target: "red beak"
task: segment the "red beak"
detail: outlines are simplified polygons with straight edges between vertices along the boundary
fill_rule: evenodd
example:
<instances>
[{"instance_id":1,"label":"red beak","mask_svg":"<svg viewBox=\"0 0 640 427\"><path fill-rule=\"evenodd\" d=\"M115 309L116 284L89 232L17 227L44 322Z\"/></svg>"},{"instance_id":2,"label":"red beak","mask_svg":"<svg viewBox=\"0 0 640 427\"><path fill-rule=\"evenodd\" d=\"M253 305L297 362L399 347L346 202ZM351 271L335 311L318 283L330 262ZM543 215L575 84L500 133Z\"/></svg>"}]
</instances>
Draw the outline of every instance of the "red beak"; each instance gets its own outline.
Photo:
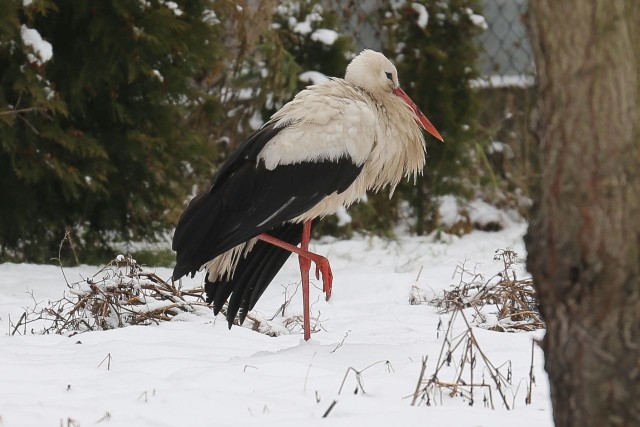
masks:
<instances>
[{"instance_id":1,"label":"red beak","mask_svg":"<svg viewBox=\"0 0 640 427\"><path fill-rule=\"evenodd\" d=\"M433 125L420 110L416 105L403 90L399 87L393 89L393 93L403 99L410 107L416 115L416 120L420 126L433 136L439 140L444 142L443 138Z\"/></svg>"}]
</instances>

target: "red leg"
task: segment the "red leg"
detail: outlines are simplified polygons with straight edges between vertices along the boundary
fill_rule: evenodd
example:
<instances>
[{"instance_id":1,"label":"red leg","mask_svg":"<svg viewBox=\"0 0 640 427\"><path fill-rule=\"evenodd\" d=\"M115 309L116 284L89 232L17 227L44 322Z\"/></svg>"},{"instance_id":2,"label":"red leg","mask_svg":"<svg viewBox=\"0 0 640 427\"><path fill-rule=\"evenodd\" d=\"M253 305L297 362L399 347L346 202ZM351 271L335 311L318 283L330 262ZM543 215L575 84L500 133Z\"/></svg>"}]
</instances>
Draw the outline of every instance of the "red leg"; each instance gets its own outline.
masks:
<instances>
[{"instance_id":1,"label":"red leg","mask_svg":"<svg viewBox=\"0 0 640 427\"><path fill-rule=\"evenodd\" d=\"M327 295L328 301L332 287L332 272L327 258L308 251L308 245L310 238L311 222L307 221L303 226L303 231L300 248L264 233L257 236L258 239L282 248L299 255L299 259L303 288L303 298L305 322L304 326L305 332L305 340L310 339L309 298L309 273L311 261L316 264L316 278L319 279L322 273L323 288Z\"/></svg>"},{"instance_id":2,"label":"red leg","mask_svg":"<svg viewBox=\"0 0 640 427\"><path fill-rule=\"evenodd\" d=\"M311 261L301 255L298 255L301 275L303 296L303 315L304 337L305 341L310 340L310 313L309 290L309 273L311 265ZM303 251L308 251L310 238L311 226L311 221L306 221L303 225L303 229L300 247Z\"/></svg>"}]
</instances>

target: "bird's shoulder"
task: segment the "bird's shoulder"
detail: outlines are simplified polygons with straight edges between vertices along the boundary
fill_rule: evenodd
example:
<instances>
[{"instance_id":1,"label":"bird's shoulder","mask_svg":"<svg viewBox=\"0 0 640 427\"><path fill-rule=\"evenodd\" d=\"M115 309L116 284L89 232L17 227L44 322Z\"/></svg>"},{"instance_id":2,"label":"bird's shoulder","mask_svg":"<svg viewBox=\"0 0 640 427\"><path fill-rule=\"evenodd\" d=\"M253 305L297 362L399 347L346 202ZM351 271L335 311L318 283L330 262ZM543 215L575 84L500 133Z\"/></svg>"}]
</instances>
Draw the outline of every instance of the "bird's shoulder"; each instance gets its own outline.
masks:
<instances>
[{"instance_id":1,"label":"bird's shoulder","mask_svg":"<svg viewBox=\"0 0 640 427\"><path fill-rule=\"evenodd\" d=\"M367 92L347 82L343 79L334 78L328 81L308 87L300 92L288 103L272 116L270 121L279 123L301 121L322 126L334 121L345 117L363 120L369 122L374 122L377 111L376 102Z\"/></svg>"},{"instance_id":2,"label":"bird's shoulder","mask_svg":"<svg viewBox=\"0 0 640 427\"><path fill-rule=\"evenodd\" d=\"M268 168L273 168L280 164L289 164L309 160L334 160L344 157L349 157L357 164L362 164L369 155L376 140L378 121L378 112L374 100L365 93L342 79L334 79L324 83L311 86L304 90L272 116L269 123L285 128L268 142L259 154L259 158L263 160Z\"/></svg>"}]
</instances>

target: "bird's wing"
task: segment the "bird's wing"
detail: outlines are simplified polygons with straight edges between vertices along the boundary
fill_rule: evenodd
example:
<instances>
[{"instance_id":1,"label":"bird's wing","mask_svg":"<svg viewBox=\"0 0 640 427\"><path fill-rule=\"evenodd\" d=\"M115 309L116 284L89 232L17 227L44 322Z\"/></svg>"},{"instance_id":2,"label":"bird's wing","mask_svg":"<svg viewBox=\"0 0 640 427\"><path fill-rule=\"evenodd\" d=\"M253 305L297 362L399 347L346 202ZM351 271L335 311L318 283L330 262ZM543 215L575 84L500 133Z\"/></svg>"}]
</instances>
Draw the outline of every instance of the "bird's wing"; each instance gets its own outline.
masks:
<instances>
[{"instance_id":1,"label":"bird's wing","mask_svg":"<svg viewBox=\"0 0 640 427\"><path fill-rule=\"evenodd\" d=\"M325 138L327 126L331 127L332 119L322 126L314 116L293 116L283 121L271 121L249 138L225 163L218 173L209 191L193 199L179 220L174 236L172 247L177 253L177 262L173 276L174 280L199 270L201 266L215 257L238 245L306 212L329 195L344 192L354 181L361 172L363 165L362 155L350 149L344 141L349 138L335 133L331 138ZM352 105L345 101L348 120L353 120ZM264 153L274 140L267 153L284 153L276 162L271 155ZM364 145L373 144L366 135L355 135L365 140ZM332 121L341 121L346 115L338 113ZM317 151L317 144L323 145L326 151ZM333 147L327 142L334 140Z\"/></svg>"}]
</instances>

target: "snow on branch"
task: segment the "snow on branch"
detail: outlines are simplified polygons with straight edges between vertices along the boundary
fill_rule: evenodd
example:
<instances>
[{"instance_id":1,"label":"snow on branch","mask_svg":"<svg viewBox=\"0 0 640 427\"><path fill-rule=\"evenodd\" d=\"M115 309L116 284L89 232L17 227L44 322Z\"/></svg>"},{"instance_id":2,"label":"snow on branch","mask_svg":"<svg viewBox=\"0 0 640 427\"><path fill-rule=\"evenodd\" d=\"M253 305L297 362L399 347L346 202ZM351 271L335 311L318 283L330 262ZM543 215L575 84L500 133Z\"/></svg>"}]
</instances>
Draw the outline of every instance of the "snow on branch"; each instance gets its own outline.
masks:
<instances>
[{"instance_id":1,"label":"snow on branch","mask_svg":"<svg viewBox=\"0 0 640 427\"><path fill-rule=\"evenodd\" d=\"M29 28L23 24L21 27L21 37L25 46L30 47L33 52L27 55L29 62L41 65L50 60L53 56L53 49L51 44L43 39L37 30Z\"/></svg>"}]
</instances>

